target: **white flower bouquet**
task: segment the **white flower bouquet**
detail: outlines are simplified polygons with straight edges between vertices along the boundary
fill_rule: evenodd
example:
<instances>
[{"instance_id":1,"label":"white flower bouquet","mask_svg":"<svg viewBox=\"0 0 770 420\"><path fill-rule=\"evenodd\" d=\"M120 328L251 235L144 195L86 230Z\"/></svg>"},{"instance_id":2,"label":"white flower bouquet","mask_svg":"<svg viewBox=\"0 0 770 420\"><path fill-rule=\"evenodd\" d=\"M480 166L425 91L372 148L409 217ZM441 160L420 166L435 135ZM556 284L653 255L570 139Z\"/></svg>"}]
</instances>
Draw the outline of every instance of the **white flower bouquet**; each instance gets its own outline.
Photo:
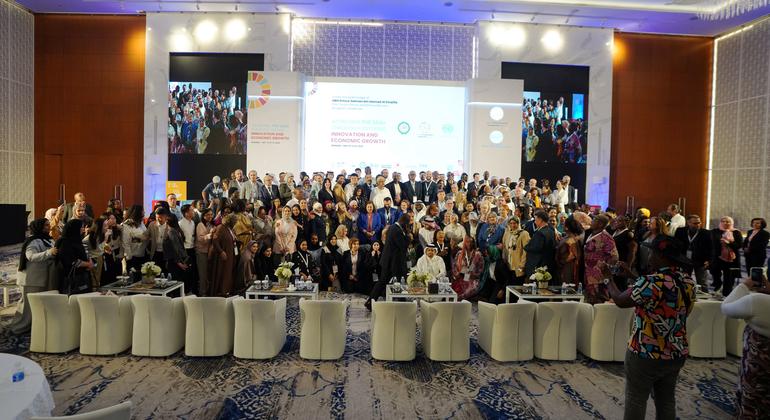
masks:
<instances>
[{"instance_id":1,"label":"white flower bouquet","mask_svg":"<svg viewBox=\"0 0 770 420\"><path fill-rule=\"evenodd\" d=\"M162 273L162 269L153 262L145 262L141 267L140 271L142 275L144 283L154 283L154 279Z\"/></svg>"},{"instance_id":2,"label":"white flower bouquet","mask_svg":"<svg viewBox=\"0 0 770 420\"><path fill-rule=\"evenodd\" d=\"M426 273L420 273L413 269L409 273L407 277L407 283L410 288L424 288L427 284L430 279L430 275Z\"/></svg>"},{"instance_id":3,"label":"white flower bouquet","mask_svg":"<svg viewBox=\"0 0 770 420\"><path fill-rule=\"evenodd\" d=\"M279 286L284 287L288 286L289 281L293 273L292 268L294 264L291 262L283 262L277 267L274 273L278 280Z\"/></svg>"},{"instance_id":4,"label":"white flower bouquet","mask_svg":"<svg viewBox=\"0 0 770 420\"><path fill-rule=\"evenodd\" d=\"M549 283L553 276L547 271L549 269L545 266L536 268L534 274L530 275L529 279L536 282L538 284L538 288L543 289L548 288Z\"/></svg>"}]
</instances>

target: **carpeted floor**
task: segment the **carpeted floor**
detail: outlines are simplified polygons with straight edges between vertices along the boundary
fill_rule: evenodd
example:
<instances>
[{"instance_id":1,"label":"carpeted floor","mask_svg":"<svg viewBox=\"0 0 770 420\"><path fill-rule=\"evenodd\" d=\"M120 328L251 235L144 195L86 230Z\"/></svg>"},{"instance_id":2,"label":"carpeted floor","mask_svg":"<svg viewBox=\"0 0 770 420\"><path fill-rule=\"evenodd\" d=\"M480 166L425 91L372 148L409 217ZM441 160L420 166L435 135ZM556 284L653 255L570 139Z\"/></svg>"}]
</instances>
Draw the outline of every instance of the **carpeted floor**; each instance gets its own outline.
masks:
<instances>
[{"instance_id":1,"label":"carpeted floor","mask_svg":"<svg viewBox=\"0 0 770 420\"><path fill-rule=\"evenodd\" d=\"M55 415L86 412L130 399L134 404L135 419L207 419L282 418L313 419L317 418L382 419L421 418L429 419L524 418L539 419L622 418L624 377L622 363L596 363L580 356L576 362L548 362L536 360L522 363L499 363L488 357L477 344L475 307L471 330L471 359L461 363L431 362L423 357L419 344L417 360L407 363L372 361L369 344L369 316L360 297L326 296L350 300L347 343L344 358L333 362L316 362L300 359L298 353L298 309L296 300L291 300L287 312L288 339L279 357L268 361L239 360L231 356L218 358L189 358L180 353L168 358L134 357L127 353L116 357L83 356L74 352L62 356L28 353L29 337L15 337L0 331L0 351L25 355L40 364L48 377L56 403ZM689 360L684 367L677 389L679 418L729 418L733 416L739 359L730 357L723 360ZM654 410L650 401L647 416L654 419ZM0 327L11 319L4 315L0 320Z\"/></svg>"}]
</instances>

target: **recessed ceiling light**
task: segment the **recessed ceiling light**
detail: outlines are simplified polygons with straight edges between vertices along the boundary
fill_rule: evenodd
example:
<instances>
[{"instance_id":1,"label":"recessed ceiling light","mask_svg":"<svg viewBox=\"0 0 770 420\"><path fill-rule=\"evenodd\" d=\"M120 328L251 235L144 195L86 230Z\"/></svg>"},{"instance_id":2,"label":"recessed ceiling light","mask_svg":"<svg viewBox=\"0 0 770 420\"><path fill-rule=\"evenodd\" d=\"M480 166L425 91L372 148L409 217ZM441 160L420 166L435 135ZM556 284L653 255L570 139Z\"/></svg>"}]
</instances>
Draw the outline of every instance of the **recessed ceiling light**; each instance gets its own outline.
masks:
<instances>
[{"instance_id":1,"label":"recessed ceiling light","mask_svg":"<svg viewBox=\"0 0 770 420\"><path fill-rule=\"evenodd\" d=\"M444 4L444 6L449 7L453 6L453 2L449 1L446 1Z\"/></svg>"}]
</instances>

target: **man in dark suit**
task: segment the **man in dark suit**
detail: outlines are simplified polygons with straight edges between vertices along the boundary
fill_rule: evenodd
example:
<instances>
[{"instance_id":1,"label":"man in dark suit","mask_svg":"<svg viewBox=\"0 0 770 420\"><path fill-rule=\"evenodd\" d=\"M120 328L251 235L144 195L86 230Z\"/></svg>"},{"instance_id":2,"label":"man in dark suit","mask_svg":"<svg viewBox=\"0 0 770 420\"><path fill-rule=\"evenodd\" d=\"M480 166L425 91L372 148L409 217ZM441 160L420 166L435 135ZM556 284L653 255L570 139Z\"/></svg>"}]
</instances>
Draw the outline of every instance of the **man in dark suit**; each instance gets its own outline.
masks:
<instances>
[{"instance_id":1,"label":"man in dark suit","mask_svg":"<svg viewBox=\"0 0 770 420\"><path fill-rule=\"evenodd\" d=\"M400 210L396 209L392 206L392 201L390 197L385 197L383 201L384 205L383 207L377 210L383 223L386 227L395 224L399 219L401 215Z\"/></svg>"},{"instance_id":2,"label":"man in dark suit","mask_svg":"<svg viewBox=\"0 0 770 420\"><path fill-rule=\"evenodd\" d=\"M467 183L466 187L467 191L467 196L471 198L473 190L474 191L479 190L479 189L481 185L481 179L480 174L477 172L472 175L473 177L472 181Z\"/></svg>"},{"instance_id":3,"label":"man in dark suit","mask_svg":"<svg viewBox=\"0 0 770 420\"><path fill-rule=\"evenodd\" d=\"M402 199L406 199L406 196L404 194L404 190L402 186L400 172L393 172L392 176L393 180L385 185L390 192L395 207L398 207Z\"/></svg>"},{"instance_id":4,"label":"man in dark suit","mask_svg":"<svg viewBox=\"0 0 770 420\"><path fill-rule=\"evenodd\" d=\"M534 224L536 229L530 241L524 248L527 253L527 257L525 267L525 276L528 278L537 268L545 266L548 267L548 271L553 274L555 267L555 254L556 244L553 229L548 227L548 223L549 215L544 211L540 210L535 213Z\"/></svg>"},{"instance_id":5,"label":"man in dark suit","mask_svg":"<svg viewBox=\"0 0 770 420\"><path fill-rule=\"evenodd\" d=\"M260 194L261 200L268 211L272 208L272 201L276 198L280 198L279 190L277 186L273 184L273 176L269 174L264 177L264 182L260 189Z\"/></svg>"},{"instance_id":6,"label":"man in dark suit","mask_svg":"<svg viewBox=\"0 0 770 420\"><path fill-rule=\"evenodd\" d=\"M77 192L74 196L74 203L68 203L65 208L63 217L65 222L73 218L74 218L74 205L76 204L84 206L86 215L93 220L94 216L92 206L85 201L85 195L81 192Z\"/></svg>"},{"instance_id":7,"label":"man in dark suit","mask_svg":"<svg viewBox=\"0 0 770 420\"><path fill-rule=\"evenodd\" d=\"M409 222L409 215L403 214L396 224L390 226L387 232L386 242L382 252L380 261L381 273L379 279L373 288L370 297L365 303L365 307L371 311L371 300L377 300L380 296L384 295L385 288L391 277L399 278L407 275L407 249L409 241L405 228Z\"/></svg>"},{"instance_id":8,"label":"man in dark suit","mask_svg":"<svg viewBox=\"0 0 770 420\"><path fill-rule=\"evenodd\" d=\"M438 200L438 190L437 183L432 179L432 174L429 170L426 174L426 180L421 183L420 192L417 199L423 200L426 205L430 205Z\"/></svg>"},{"instance_id":9,"label":"man in dark suit","mask_svg":"<svg viewBox=\"0 0 770 420\"><path fill-rule=\"evenodd\" d=\"M562 179L562 183L563 187L567 190L568 196L568 200L567 204L573 204L577 203L577 192L575 188L570 183L571 179L568 175L564 175Z\"/></svg>"},{"instance_id":10,"label":"man in dark suit","mask_svg":"<svg viewBox=\"0 0 770 420\"><path fill-rule=\"evenodd\" d=\"M686 226L678 228L674 234L674 238L679 242L681 249L686 250L686 255L693 263L693 268L697 282L705 291L707 287L706 271L708 268L712 249L711 236L708 230L702 228L701 218L697 215L688 215L686 222Z\"/></svg>"},{"instance_id":11,"label":"man in dark suit","mask_svg":"<svg viewBox=\"0 0 770 420\"><path fill-rule=\"evenodd\" d=\"M402 194L404 195L404 199L408 200L412 205L417 201L422 199L419 195L421 181L417 181L417 176L415 171L410 171L408 175L408 180L402 183Z\"/></svg>"}]
</instances>

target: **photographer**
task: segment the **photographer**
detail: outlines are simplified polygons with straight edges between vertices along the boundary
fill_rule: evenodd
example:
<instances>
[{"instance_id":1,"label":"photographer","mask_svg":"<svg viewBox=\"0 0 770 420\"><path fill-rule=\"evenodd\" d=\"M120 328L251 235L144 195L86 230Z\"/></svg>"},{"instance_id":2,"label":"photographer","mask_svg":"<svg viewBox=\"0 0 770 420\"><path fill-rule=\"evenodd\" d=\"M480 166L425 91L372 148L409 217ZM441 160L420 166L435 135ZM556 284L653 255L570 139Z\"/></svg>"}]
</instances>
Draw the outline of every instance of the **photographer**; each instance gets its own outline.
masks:
<instances>
[{"instance_id":1,"label":"photographer","mask_svg":"<svg viewBox=\"0 0 770 420\"><path fill-rule=\"evenodd\" d=\"M642 244L653 249L649 261L650 274L637 278L629 289L621 292L612 279L613 274L628 278L634 278L625 263L619 263L614 271L605 263L598 264L611 298L621 308L635 308L634 323L625 359L625 375L626 379L624 419L644 419L647 401L652 391L657 418L672 419L676 417L675 390L679 373L689 353L686 335L686 321L695 301L694 283L688 273L690 262L684 257L677 242L667 235L657 235L653 241Z\"/></svg>"},{"instance_id":2,"label":"photographer","mask_svg":"<svg viewBox=\"0 0 770 420\"><path fill-rule=\"evenodd\" d=\"M766 274L754 279L750 278L744 279L724 300L721 308L724 315L733 318L737 318L746 320L743 343L744 343L739 384L737 394L737 418L763 418L770 410L770 402L767 398L767 391L770 387L770 376L766 375L770 368L770 315L770 291Z\"/></svg>"}]
</instances>

